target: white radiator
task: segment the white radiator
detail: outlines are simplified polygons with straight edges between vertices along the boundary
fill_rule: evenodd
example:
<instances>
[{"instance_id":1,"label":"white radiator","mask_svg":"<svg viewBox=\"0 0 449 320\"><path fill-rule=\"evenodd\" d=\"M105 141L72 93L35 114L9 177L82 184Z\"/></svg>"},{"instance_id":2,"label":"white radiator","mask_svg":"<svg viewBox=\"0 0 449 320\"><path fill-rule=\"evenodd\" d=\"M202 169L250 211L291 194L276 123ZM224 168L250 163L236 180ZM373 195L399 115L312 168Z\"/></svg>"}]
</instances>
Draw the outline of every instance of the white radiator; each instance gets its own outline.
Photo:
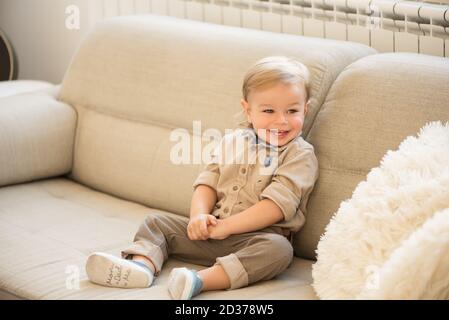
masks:
<instances>
[{"instance_id":1,"label":"white radiator","mask_svg":"<svg viewBox=\"0 0 449 320\"><path fill-rule=\"evenodd\" d=\"M444 57L449 57L449 0L415 1L385 0L89 0L89 22L94 23L100 19L113 16L152 13L233 26L316 37L358 42L371 46L381 52L408 52L421 53Z\"/></svg>"}]
</instances>

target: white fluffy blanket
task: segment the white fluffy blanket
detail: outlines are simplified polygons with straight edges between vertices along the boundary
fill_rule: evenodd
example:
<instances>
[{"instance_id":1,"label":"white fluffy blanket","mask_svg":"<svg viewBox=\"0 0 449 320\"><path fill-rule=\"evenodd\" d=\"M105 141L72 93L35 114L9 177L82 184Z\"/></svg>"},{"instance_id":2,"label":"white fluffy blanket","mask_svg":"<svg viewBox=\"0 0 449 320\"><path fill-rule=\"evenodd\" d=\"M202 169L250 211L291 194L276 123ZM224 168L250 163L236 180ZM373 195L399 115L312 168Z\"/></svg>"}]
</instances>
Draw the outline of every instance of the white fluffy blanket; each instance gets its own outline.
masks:
<instances>
[{"instance_id":1,"label":"white fluffy blanket","mask_svg":"<svg viewBox=\"0 0 449 320\"><path fill-rule=\"evenodd\" d=\"M326 228L317 248L317 261L313 267L313 285L318 297L325 299L449 299L449 123L432 122L421 129L417 137L408 137L402 142L397 151L388 151L381 161L380 167L372 169L365 180L358 185L350 199L342 202L339 209Z\"/></svg>"}]
</instances>

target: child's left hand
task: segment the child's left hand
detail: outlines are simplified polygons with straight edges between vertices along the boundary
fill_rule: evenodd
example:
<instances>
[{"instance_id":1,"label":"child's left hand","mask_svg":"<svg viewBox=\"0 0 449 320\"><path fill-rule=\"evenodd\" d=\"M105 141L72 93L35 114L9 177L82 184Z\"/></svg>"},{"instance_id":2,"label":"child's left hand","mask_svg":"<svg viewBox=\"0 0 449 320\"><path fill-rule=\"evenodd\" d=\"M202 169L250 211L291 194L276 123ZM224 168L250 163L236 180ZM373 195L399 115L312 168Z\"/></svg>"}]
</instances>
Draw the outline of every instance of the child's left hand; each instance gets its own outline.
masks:
<instances>
[{"instance_id":1,"label":"child's left hand","mask_svg":"<svg viewBox=\"0 0 449 320\"><path fill-rule=\"evenodd\" d=\"M217 219L216 221L216 225L209 225L208 228L209 235L209 239L222 240L227 238L231 235L229 231L228 232L229 228L226 225L225 221L222 219Z\"/></svg>"}]
</instances>

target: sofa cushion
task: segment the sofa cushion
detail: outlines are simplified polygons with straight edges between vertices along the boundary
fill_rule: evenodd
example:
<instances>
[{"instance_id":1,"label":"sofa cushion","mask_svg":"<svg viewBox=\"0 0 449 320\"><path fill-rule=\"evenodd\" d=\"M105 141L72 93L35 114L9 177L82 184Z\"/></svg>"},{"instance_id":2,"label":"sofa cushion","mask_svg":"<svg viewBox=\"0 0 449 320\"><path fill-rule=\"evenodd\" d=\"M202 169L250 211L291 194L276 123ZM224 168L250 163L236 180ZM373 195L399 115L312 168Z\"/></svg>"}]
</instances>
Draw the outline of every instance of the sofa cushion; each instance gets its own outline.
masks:
<instances>
[{"instance_id":1,"label":"sofa cushion","mask_svg":"<svg viewBox=\"0 0 449 320\"><path fill-rule=\"evenodd\" d=\"M0 187L8 184L19 183L65 174L71 171L72 167L73 150L76 122L76 112L72 107L55 99L50 90L42 90L38 92L23 93L0 98Z\"/></svg>"},{"instance_id":2,"label":"sofa cushion","mask_svg":"<svg viewBox=\"0 0 449 320\"><path fill-rule=\"evenodd\" d=\"M287 55L298 59L309 67L312 75L310 116L303 132L307 132L333 81L346 65L364 56L375 53L374 49L360 44L312 38L218 25L157 15L141 15L118 17L101 21L80 47L64 77L60 99L76 106L80 105L115 116L146 123L154 123L161 126L191 128L193 120L201 120L204 128L216 128L221 130L234 127L233 114L240 110L241 87L244 74L250 65L260 58L270 55Z\"/></svg>"},{"instance_id":3,"label":"sofa cushion","mask_svg":"<svg viewBox=\"0 0 449 320\"><path fill-rule=\"evenodd\" d=\"M428 122L438 120L449 121L449 60L431 56L403 53L389 53L369 56L361 59L347 67L339 76L332 87L321 109L307 138L314 145L320 168L320 176L309 201L305 227L295 236L297 255L311 259L315 257L315 250L318 242L332 216L337 210L341 201L350 198L355 186L364 179L371 168L376 167L387 150L395 149L404 138L415 133Z\"/></svg>"},{"instance_id":4,"label":"sofa cushion","mask_svg":"<svg viewBox=\"0 0 449 320\"><path fill-rule=\"evenodd\" d=\"M84 266L88 255L95 251L102 251L120 255L120 250L130 244L138 227L146 215L161 211L116 198L80 185L68 179L51 179L25 184L0 188L0 289L20 297L30 299L170 299L166 287L169 272L173 267L186 266L197 269L203 268L198 265L192 265L173 259L167 261L161 274L151 288L130 290L101 287L90 283L87 279ZM317 299L311 285L311 269L312 261L295 258L293 264L274 280L261 282L253 286L231 291L215 291L202 294L197 299ZM79 276L79 290L74 280Z\"/></svg>"},{"instance_id":5,"label":"sofa cushion","mask_svg":"<svg viewBox=\"0 0 449 320\"><path fill-rule=\"evenodd\" d=\"M308 130L332 82L346 65L375 51L368 47L357 44L258 31L203 23L168 17L147 15L115 18L101 22L96 29L84 42L75 56L64 78L60 99L75 106L79 114L72 179L101 191L150 206L188 216L193 182L203 165L175 165L170 160L170 151L175 143L170 141L170 134L174 128L184 128L192 132L192 120L201 120L202 129L215 128L221 130L235 127L234 114L240 110L241 84L246 69L258 59L268 55L280 54L294 57L308 65L312 74L312 102L304 133Z\"/></svg>"}]
</instances>

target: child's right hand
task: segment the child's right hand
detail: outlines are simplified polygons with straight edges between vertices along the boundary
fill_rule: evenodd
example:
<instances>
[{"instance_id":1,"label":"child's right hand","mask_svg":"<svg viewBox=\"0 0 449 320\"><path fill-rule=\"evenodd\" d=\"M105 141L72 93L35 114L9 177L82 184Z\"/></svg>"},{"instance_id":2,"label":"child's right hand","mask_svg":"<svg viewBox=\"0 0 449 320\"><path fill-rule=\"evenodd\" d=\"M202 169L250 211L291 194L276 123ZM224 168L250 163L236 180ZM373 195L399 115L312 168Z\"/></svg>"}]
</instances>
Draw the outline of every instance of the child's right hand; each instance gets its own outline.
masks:
<instances>
[{"instance_id":1,"label":"child's right hand","mask_svg":"<svg viewBox=\"0 0 449 320\"><path fill-rule=\"evenodd\" d=\"M187 229L188 236L190 240L207 240L209 237L208 226L211 225L215 226L217 223L217 218L210 214L198 214L190 218L189 223Z\"/></svg>"}]
</instances>

